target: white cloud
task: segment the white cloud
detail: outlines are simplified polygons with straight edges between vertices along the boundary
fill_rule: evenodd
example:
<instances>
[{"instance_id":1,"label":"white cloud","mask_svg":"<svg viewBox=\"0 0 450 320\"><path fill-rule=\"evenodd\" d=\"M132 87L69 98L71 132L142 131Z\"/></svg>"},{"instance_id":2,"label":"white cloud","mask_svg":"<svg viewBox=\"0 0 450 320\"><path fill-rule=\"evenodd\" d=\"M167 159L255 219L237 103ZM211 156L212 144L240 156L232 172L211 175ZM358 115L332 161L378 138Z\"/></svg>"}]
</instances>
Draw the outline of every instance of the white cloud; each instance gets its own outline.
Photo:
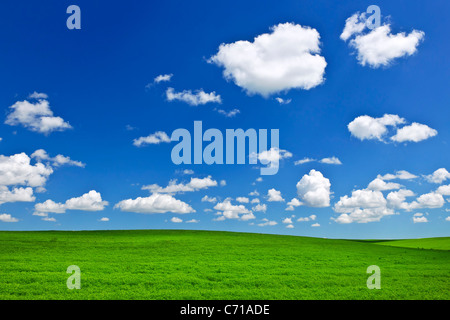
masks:
<instances>
[{"instance_id":1,"label":"white cloud","mask_svg":"<svg viewBox=\"0 0 450 320\"><path fill-rule=\"evenodd\" d=\"M402 128L397 128L398 125L405 124L406 120L396 115L390 114L386 114L382 117L378 118L374 118L367 115L360 116L356 118L348 124L348 130L350 131L351 135L361 140L377 140L385 142L384 138L390 132L388 127L392 127L396 129L396 134L390 137L390 141L399 142L420 142L436 135L437 135L437 131L423 124L420 124L415 122L410 125L403 126Z\"/></svg>"},{"instance_id":2,"label":"white cloud","mask_svg":"<svg viewBox=\"0 0 450 320\"><path fill-rule=\"evenodd\" d=\"M309 173L304 175L300 181L296 184L298 195L305 205L312 207L328 207L330 204L330 196L331 192L330 190L331 184L329 179L325 178L321 172L313 169Z\"/></svg>"},{"instance_id":3,"label":"white cloud","mask_svg":"<svg viewBox=\"0 0 450 320\"><path fill-rule=\"evenodd\" d=\"M299 165L315 161L317 160L310 158L303 158L305 159L295 161L294 164L295 165Z\"/></svg>"},{"instance_id":4,"label":"white cloud","mask_svg":"<svg viewBox=\"0 0 450 320\"><path fill-rule=\"evenodd\" d=\"M35 201L35 197L33 195L33 189L29 187L25 188L15 188L10 191L7 186L0 186L0 205L4 203L19 202L31 202Z\"/></svg>"},{"instance_id":5,"label":"white cloud","mask_svg":"<svg viewBox=\"0 0 450 320\"><path fill-rule=\"evenodd\" d=\"M292 157L292 153L289 152L289 151L273 147L268 150L263 151L258 154L257 155L258 160L265 164L265 163L269 163L272 165L278 164L279 160L286 159ZM254 155L249 155L252 157L256 156L253 154Z\"/></svg>"},{"instance_id":6,"label":"white cloud","mask_svg":"<svg viewBox=\"0 0 450 320\"><path fill-rule=\"evenodd\" d=\"M405 189L400 189L402 190L394 191L389 193L386 198L388 203L388 207L399 209L408 210L409 206L409 204L405 202L406 198L409 197L415 196L415 194L413 191Z\"/></svg>"},{"instance_id":7,"label":"white cloud","mask_svg":"<svg viewBox=\"0 0 450 320\"><path fill-rule=\"evenodd\" d=\"M202 89L196 90L194 94L191 90L184 90L181 92L175 92L173 88L169 87L166 91L166 96L168 101L172 101L176 100L181 101L193 106L203 105L209 103L222 103L221 96L216 94L214 91L210 93L205 93Z\"/></svg>"},{"instance_id":8,"label":"white cloud","mask_svg":"<svg viewBox=\"0 0 450 320\"><path fill-rule=\"evenodd\" d=\"M287 203L288 207L284 210L289 211L293 211L295 206L296 207L301 206L302 204L297 198L293 198L292 200L291 198L291 201Z\"/></svg>"},{"instance_id":9,"label":"white cloud","mask_svg":"<svg viewBox=\"0 0 450 320\"><path fill-rule=\"evenodd\" d=\"M202 189L206 189L210 187L214 187L218 185L217 181L213 180L210 176L203 178L191 178L190 182L186 184L181 183L177 183L177 180L170 180L168 186L163 188L157 184L147 185L143 186L141 190L148 190L153 193L166 193L173 194L185 192L192 192L197 191Z\"/></svg>"},{"instance_id":10,"label":"white cloud","mask_svg":"<svg viewBox=\"0 0 450 320\"><path fill-rule=\"evenodd\" d=\"M185 222L188 223L198 223L199 221L200 220L192 219Z\"/></svg>"},{"instance_id":11,"label":"white cloud","mask_svg":"<svg viewBox=\"0 0 450 320\"><path fill-rule=\"evenodd\" d=\"M417 213L415 214L414 214L413 218L413 222L416 223L424 223L428 222L427 218L421 213Z\"/></svg>"},{"instance_id":12,"label":"white cloud","mask_svg":"<svg viewBox=\"0 0 450 320\"><path fill-rule=\"evenodd\" d=\"M276 221L271 221L265 218L261 220L265 222L263 222L258 224L258 226L262 227L265 226L274 226L278 224Z\"/></svg>"},{"instance_id":13,"label":"white cloud","mask_svg":"<svg viewBox=\"0 0 450 320\"><path fill-rule=\"evenodd\" d=\"M239 216L240 214L245 215L253 213L244 206L245 205L232 205L229 199L227 199L222 202L216 204L214 207L215 210L219 211L218 215L219 214L223 215L224 218L229 219L236 219L243 218ZM252 216L246 216L244 219L251 217Z\"/></svg>"},{"instance_id":14,"label":"white cloud","mask_svg":"<svg viewBox=\"0 0 450 320\"><path fill-rule=\"evenodd\" d=\"M215 197L210 197L206 195L200 200L203 202L208 202L213 203L217 202L217 198Z\"/></svg>"},{"instance_id":15,"label":"white cloud","mask_svg":"<svg viewBox=\"0 0 450 320\"><path fill-rule=\"evenodd\" d=\"M360 116L356 118L348 124L348 129L352 135L361 140L369 139L374 139L382 141L383 136L388 132L387 126L396 126L405 123L405 119L401 118L398 115L386 114L382 117L378 118L374 118L367 115Z\"/></svg>"},{"instance_id":16,"label":"white cloud","mask_svg":"<svg viewBox=\"0 0 450 320\"><path fill-rule=\"evenodd\" d=\"M224 115L226 117L231 118L235 116L240 113L240 110L235 108L235 109L228 111L226 111L222 109L217 109L217 112L220 114Z\"/></svg>"},{"instance_id":17,"label":"white cloud","mask_svg":"<svg viewBox=\"0 0 450 320\"><path fill-rule=\"evenodd\" d=\"M325 68L327 64L324 57L320 56L320 36L316 29L290 23L283 23L271 28L272 32L256 36L253 42L245 41L239 41L227 44L221 44L217 53L208 61L224 68L224 76L227 80L231 80L237 85L247 91L248 94L259 94L265 97L278 92L298 88L308 90L323 83Z\"/></svg>"},{"instance_id":18,"label":"white cloud","mask_svg":"<svg viewBox=\"0 0 450 320\"><path fill-rule=\"evenodd\" d=\"M433 183L439 184L448 179L450 179L450 174L445 168L442 168L438 169L430 175L425 176L425 178L428 182Z\"/></svg>"},{"instance_id":19,"label":"white cloud","mask_svg":"<svg viewBox=\"0 0 450 320\"><path fill-rule=\"evenodd\" d=\"M378 191L383 191L388 190L399 189L403 186L397 183L389 182L388 183L383 180L379 178L377 178L368 184L368 189Z\"/></svg>"},{"instance_id":20,"label":"white cloud","mask_svg":"<svg viewBox=\"0 0 450 320\"><path fill-rule=\"evenodd\" d=\"M269 203L270 202L283 202L284 200L281 195L281 192L273 188L269 190L268 191L268 195L267 193Z\"/></svg>"},{"instance_id":21,"label":"white cloud","mask_svg":"<svg viewBox=\"0 0 450 320\"><path fill-rule=\"evenodd\" d=\"M254 203L260 203L260 200L257 198L255 198L251 200L252 205Z\"/></svg>"},{"instance_id":22,"label":"white cloud","mask_svg":"<svg viewBox=\"0 0 450 320\"><path fill-rule=\"evenodd\" d=\"M386 174L382 176L380 175L377 176L378 179L385 180L392 180L396 179L405 180L409 180L417 178L417 176L408 172L408 171L403 170L399 170L394 174Z\"/></svg>"},{"instance_id":23,"label":"white cloud","mask_svg":"<svg viewBox=\"0 0 450 320\"><path fill-rule=\"evenodd\" d=\"M31 158L23 152L15 155L8 156L0 155L0 185L24 185L32 187L40 187L44 186L48 178L53 172L52 168L41 163L37 163L34 165L30 165Z\"/></svg>"},{"instance_id":24,"label":"white cloud","mask_svg":"<svg viewBox=\"0 0 450 320\"><path fill-rule=\"evenodd\" d=\"M170 221L174 223L179 223L183 222L183 220L177 217L172 217Z\"/></svg>"},{"instance_id":25,"label":"white cloud","mask_svg":"<svg viewBox=\"0 0 450 320\"><path fill-rule=\"evenodd\" d=\"M242 215L240 219L240 220L245 221L251 220L256 218L252 212L250 212L250 213Z\"/></svg>"},{"instance_id":26,"label":"white cloud","mask_svg":"<svg viewBox=\"0 0 450 320\"><path fill-rule=\"evenodd\" d=\"M312 227L320 227L320 224L319 223L315 223L310 226Z\"/></svg>"},{"instance_id":27,"label":"white cloud","mask_svg":"<svg viewBox=\"0 0 450 320\"><path fill-rule=\"evenodd\" d=\"M445 218L445 221L450 221L450 216L449 216Z\"/></svg>"},{"instance_id":28,"label":"white cloud","mask_svg":"<svg viewBox=\"0 0 450 320\"><path fill-rule=\"evenodd\" d=\"M49 199L42 203L37 203L35 206L36 214L34 215L40 215L37 213L65 213L66 209L65 204L59 203L54 202L54 201Z\"/></svg>"},{"instance_id":29,"label":"white cloud","mask_svg":"<svg viewBox=\"0 0 450 320\"><path fill-rule=\"evenodd\" d=\"M292 100L290 99L286 99L286 100L279 97L276 97L275 100L280 104L287 104L291 103Z\"/></svg>"},{"instance_id":30,"label":"white cloud","mask_svg":"<svg viewBox=\"0 0 450 320\"><path fill-rule=\"evenodd\" d=\"M365 29L366 25L365 17L365 13L359 14L359 12L354 14L346 20L345 26L343 31L340 36L342 40L346 41L351 37L356 34L360 33Z\"/></svg>"},{"instance_id":31,"label":"white cloud","mask_svg":"<svg viewBox=\"0 0 450 320\"><path fill-rule=\"evenodd\" d=\"M431 128L426 125L413 122L410 126L405 126L397 130L397 133L390 139L397 142L408 142L406 141L419 142L425 140L429 138L437 135L437 131Z\"/></svg>"},{"instance_id":32,"label":"white cloud","mask_svg":"<svg viewBox=\"0 0 450 320\"><path fill-rule=\"evenodd\" d=\"M410 204L408 206L405 210L412 210L420 208L440 208L444 205L445 201L442 195L438 193L434 192L430 192L430 193L423 194Z\"/></svg>"},{"instance_id":33,"label":"white cloud","mask_svg":"<svg viewBox=\"0 0 450 320\"><path fill-rule=\"evenodd\" d=\"M377 68L381 66L389 66L394 59L406 56L410 56L417 51L417 47L424 37L424 32L420 31L414 30L407 35L404 33L391 34L390 25L383 25L364 35L359 35L350 41L350 45L357 50L357 59L361 65L365 66L366 64L373 68Z\"/></svg>"},{"instance_id":34,"label":"white cloud","mask_svg":"<svg viewBox=\"0 0 450 320\"><path fill-rule=\"evenodd\" d=\"M324 158L319 161L321 163L327 164L342 165L342 163L338 158L333 156L333 157L328 158Z\"/></svg>"},{"instance_id":35,"label":"white cloud","mask_svg":"<svg viewBox=\"0 0 450 320\"><path fill-rule=\"evenodd\" d=\"M258 191L257 190L253 190L255 191L249 193L250 196L259 196L260 195Z\"/></svg>"},{"instance_id":36,"label":"white cloud","mask_svg":"<svg viewBox=\"0 0 450 320\"><path fill-rule=\"evenodd\" d=\"M86 193L79 197L73 198L66 201L65 205L66 209L70 210L93 211L102 211L107 204L108 206L108 201L103 201L100 193L94 190L92 190Z\"/></svg>"},{"instance_id":37,"label":"white cloud","mask_svg":"<svg viewBox=\"0 0 450 320\"><path fill-rule=\"evenodd\" d=\"M403 32L402 33L392 34L390 24L385 24L377 27L367 32L366 22L367 18L365 13L360 14L356 13L346 20L345 27L340 37L345 41L354 36L354 37L348 44L357 51L357 59L362 66L368 65L373 68L377 68L383 66L389 66L393 60L401 57L410 56L416 52L419 44L424 38L424 32L415 30L407 34Z\"/></svg>"},{"instance_id":38,"label":"white cloud","mask_svg":"<svg viewBox=\"0 0 450 320\"><path fill-rule=\"evenodd\" d=\"M308 217L301 217L296 220L299 222L303 222L312 221L316 220L316 215L311 215Z\"/></svg>"},{"instance_id":39,"label":"white cloud","mask_svg":"<svg viewBox=\"0 0 450 320\"><path fill-rule=\"evenodd\" d=\"M6 118L5 124L13 126L20 125L32 131L41 133L48 134L54 131L62 131L72 128L70 124L66 122L60 117L55 117L52 110L50 108L49 102L44 98L44 94L35 94L30 95L31 99L37 97L37 101L33 103L26 100L17 102L10 107L11 111Z\"/></svg>"},{"instance_id":40,"label":"white cloud","mask_svg":"<svg viewBox=\"0 0 450 320\"><path fill-rule=\"evenodd\" d=\"M35 91L27 97L30 99L48 99L48 95L44 93L39 93Z\"/></svg>"},{"instance_id":41,"label":"white cloud","mask_svg":"<svg viewBox=\"0 0 450 320\"><path fill-rule=\"evenodd\" d=\"M167 194L161 194L155 193L148 197L139 197L135 199L131 199L123 200L116 204L113 208L118 208L122 211L140 213L164 213L169 212L183 214L191 213L195 211L190 205Z\"/></svg>"},{"instance_id":42,"label":"white cloud","mask_svg":"<svg viewBox=\"0 0 450 320\"><path fill-rule=\"evenodd\" d=\"M158 76L154 78L154 83L167 82L169 82L171 79L173 75L174 74L165 74L161 75L158 75Z\"/></svg>"},{"instance_id":43,"label":"white cloud","mask_svg":"<svg viewBox=\"0 0 450 320\"><path fill-rule=\"evenodd\" d=\"M85 167L85 164L79 161L75 161L70 159L70 157L64 156L60 154L59 154L54 157L50 157L45 150L41 149L39 149L35 151L35 152L31 154L31 158L35 159L39 162L46 161L50 163L54 166L56 167L64 165L76 166L81 167Z\"/></svg>"},{"instance_id":44,"label":"white cloud","mask_svg":"<svg viewBox=\"0 0 450 320\"><path fill-rule=\"evenodd\" d=\"M49 222L56 222L56 219L52 217L44 217L42 218L41 219L41 220Z\"/></svg>"},{"instance_id":45,"label":"white cloud","mask_svg":"<svg viewBox=\"0 0 450 320\"><path fill-rule=\"evenodd\" d=\"M290 224L286 226L286 228L291 229L295 228L294 227L294 225L292 224Z\"/></svg>"},{"instance_id":46,"label":"white cloud","mask_svg":"<svg viewBox=\"0 0 450 320\"><path fill-rule=\"evenodd\" d=\"M366 189L353 191L351 197L345 196L340 198L333 208L335 212L342 213L338 218L334 219L337 223L353 223L351 222L364 223L378 221L385 216L396 214L393 210L387 207L387 202L383 195L380 191L376 191Z\"/></svg>"},{"instance_id":47,"label":"white cloud","mask_svg":"<svg viewBox=\"0 0 450 320\"><path fill-rule=\"evenodd\" d=\"M267 205L265 204L257 204L256 206L252 207L252 210L256 212L266 212L267 210Z\"/></svg>"},{"instance_id":48,"label":"white cloud","mask_svg":"<svg viewBox=\"0 0 450 320\"><path fill-rule=\"evenodd\" d=\"M220 182L220 186L226 186L226 180L221 180Z\"/></svg>"},{"instance_id":49,"label":"white cloud","mask_svg":"<svg viewBox=\"0 0 450 320\"><path fill-rule=\"evenodd\" d=\"M110 220L110 219L106 217L102 217L102 218L98 220L101 222L109 222Z\"/></svg>"},{"instance_id":50,"label":"white cloud","mask_svg":"<svg viewBox=\"0 0 450 320\"><path fill-rule=\"evenodd\" d=\"M57 203L51 200L46 200L45 202L36 204L35 207L36 212L55 213L64 213L68 210L91 211L91 212L104 210L104 207L108 205L108 201L103 201L100 193L94 190L92 190L87 193L83 194L82 196L69 199L64 203Z\"/></svg>"},{"instance_id":51,"label":"white cloud","mask_svg":"<svg viewBox=\"0 0 450 320\"><path fill-rule=\"evenodd\" d=\"M283 219L282 223L287 224L292 224L293 222L292 223L292 218L287 218Z\"/></svg>"},{"instance_id":52,"label":"white cloud","mask_svg":"<svg viewBox=\"0 0 450 320\"><path fill-rule=\"evenodd\" d=\"M152 134L148 135L150 136L142 137L133 140L133 145L139 147L148 144L153 144L168 143L172 142L168 135L164 132L163 131L159 131Z\"/></svg>"},{"instance_id":53,"label":"white cloud","mask_svg":"<svg viewBox=\"0 0 450 320\"><path fill-rule=\"evenodd\" d=\"M11 216L11 214L10 214L2 213L4 214L0 214L0 221L3 222L16 222L20 221L18 219Z\"/></svg>"},{"instance_id":54,"label":"white cloud","mask_svg":"<svg viewBox=\"0 0 450 320\"><path fill-rule=\"evenodd\" d=\"M190 175L194 174L194 171L190 169L184 169L182 173L186 175Z\"/></svg>"},{"instance_id":55,"label":"white cloud","mask_svg":"<svg viewBox=\"0 0 450 320\"><path fill-rule=\"evenodd\" d=\"M242 203L249 203L249 198L245 197L237 197L236 200L237 202Z\"/></svg>"},{"instance_id":56,"label":"white cloud","mask_svg":"<svg viewBox=\"0 0 450 320\"><path fill-rule=\"evenodd\" d=\"M450 184L448 185L440 186L436 191L436 193L440 194L444 196L450 196Z\"/></svg>"}]
</instances>

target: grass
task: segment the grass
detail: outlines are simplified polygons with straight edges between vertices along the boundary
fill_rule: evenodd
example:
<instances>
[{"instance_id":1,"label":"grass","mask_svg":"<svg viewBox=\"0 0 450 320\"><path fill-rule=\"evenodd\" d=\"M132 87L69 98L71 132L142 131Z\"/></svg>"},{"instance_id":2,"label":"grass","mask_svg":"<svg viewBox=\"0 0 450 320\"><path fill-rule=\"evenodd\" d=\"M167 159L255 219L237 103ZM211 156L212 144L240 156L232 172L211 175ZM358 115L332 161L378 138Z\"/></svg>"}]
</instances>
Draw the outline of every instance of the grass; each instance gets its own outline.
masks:
<instances>
[{"instance_id":1,"label":"grass","mask_svg":"<svg viewBox=\"0 0 450 320\"><path fill-rule=\"evenodd\" d=\"M0 232L0 299L290 299L449 299L450 280L449 276L450 264L449 238L389 241L362 241L340 240L274 235L224 232L159 230L135 230L131 231L23 232ZM69 265L78 265L81 270L81 290L69 290L66 286L67 275L66 270ZM369 265L378 265L381 270L381 290L369 290L366 286L367 277L366 270ZM422 250L415 247L441 250Z\"/></svg>"}]
</instances>

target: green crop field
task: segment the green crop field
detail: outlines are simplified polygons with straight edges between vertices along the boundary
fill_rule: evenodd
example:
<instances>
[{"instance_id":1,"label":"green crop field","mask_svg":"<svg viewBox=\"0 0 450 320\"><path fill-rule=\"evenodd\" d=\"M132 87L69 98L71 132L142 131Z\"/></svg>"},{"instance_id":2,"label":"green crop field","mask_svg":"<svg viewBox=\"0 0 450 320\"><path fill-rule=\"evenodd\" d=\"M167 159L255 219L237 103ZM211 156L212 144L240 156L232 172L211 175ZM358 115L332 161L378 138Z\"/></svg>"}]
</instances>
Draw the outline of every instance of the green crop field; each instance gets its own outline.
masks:
<instances>
[{"instance_id":1,"label":"green crop field","mask_svg":"<svg viewBox=\"0 0 450 320\"><path fill-rule=\"evenodd\" d=\"M450 238L388 241L357 241L260 234L202 231L148 230L128 231L26 232L0 232L0 299L290 299L450 299ZM71 265L78 265L81 270L81 289L69 290L66 285L67 277L66 268ZM369 290L365 284L369 275L365 272L369 265L378 265L381 271L381 289Z\"/></svg>"}]
</instances>

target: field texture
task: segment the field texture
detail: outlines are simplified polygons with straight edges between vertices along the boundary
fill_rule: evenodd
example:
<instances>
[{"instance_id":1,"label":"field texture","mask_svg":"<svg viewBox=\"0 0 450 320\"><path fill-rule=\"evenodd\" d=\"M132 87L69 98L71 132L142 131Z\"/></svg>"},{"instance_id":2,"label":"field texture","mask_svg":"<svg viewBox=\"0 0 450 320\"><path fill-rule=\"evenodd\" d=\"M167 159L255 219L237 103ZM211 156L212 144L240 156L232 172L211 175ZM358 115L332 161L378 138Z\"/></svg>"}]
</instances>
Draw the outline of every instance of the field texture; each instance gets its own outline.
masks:
<instances>
[{"instance_id":1,"label":"field texture","mask_svg":"<svg viewBox=\"0 0 450 320\"><path fill-rule=\"evenodd\" d=\"M0 299L289 299L450 299L450 253L449 248L450 238L441 238L421 240L377 241L355 241L258 234L198 231L143 230L136 231L48 232L0 232ZM81 270L81 290L69 290L65 284L69 275L65 272L69 265L78 265ZM371 265L378 265L381 270L381 290L369 290L366 285L368 275L365 270Z\"/></svg>"}]
</instances>

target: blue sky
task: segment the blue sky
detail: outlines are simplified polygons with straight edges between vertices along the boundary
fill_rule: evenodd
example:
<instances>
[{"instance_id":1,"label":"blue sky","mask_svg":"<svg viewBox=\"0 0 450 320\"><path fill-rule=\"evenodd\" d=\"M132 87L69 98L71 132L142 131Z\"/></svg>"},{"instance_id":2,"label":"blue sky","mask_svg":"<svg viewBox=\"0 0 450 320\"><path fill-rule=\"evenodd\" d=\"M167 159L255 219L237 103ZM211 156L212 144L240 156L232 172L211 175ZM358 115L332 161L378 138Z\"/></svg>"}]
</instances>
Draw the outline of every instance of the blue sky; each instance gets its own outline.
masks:
<instances>
[{"instance_id":1,"label":"blue sky","mask_svg":"<svg viewBox=\"0 0 450 320\"><path fill-rule=\"evenodd\" d=\"M165 228L220 230L286 234L336 238L402 238L448 236L450 225L449 182L449 79L448 4L442 0L427 4L407 1L347 2L315 1L220 1L194 1L135 2L49 1L44 5L31 1L3 1L0 12L0 75L2 119L0 126L0 202L0 230L52 230ZM280 129L280 168L276 175L262 177L256 165L174 165L170 153L176 143L163 141L136 146L135 139L163 132L169 137L175 129L184 128L193 133L194 121L202 121L204 128L231 129ZM342 40L347 18L354 16L360 27L364 25L363 13L371 3L380 7L382 24L373 30L367 27ZM81 30L68 30L66 9L71 3L81 7ZM196 106L183 101L183 97L198 98L198 92L211 94ZM157 213L149 203L158 196L166 213ZM144 198L144 213L132 212L138 197ZM173 179L184 192L168 192L164 189ZM260 46L255 38L265 33L268 47ZM254 199L267 206L265 212L256 210ZM269 196L271 188L280 193L284 201ZM341 164L321 163L326 158L337 158ZM293 198L298 200L292 211L286 209ZM30 117L38 107L45 109L42 113ZM52 118L52 124L45 124L41 116ZM216 202L200 201L206 194ZM241 49L238 41L244 41L248 52ZM256 54L258 58L247 60L246 54ZM248 198L249 203L239 202L236 198ZM161 74L166 81L154 81ZM227 43L229 51L218 48ZM233 116L223 114L239 109ZM200 185L192 187L191 178ZM308 158L316 161L298 163ZM248 195L256 190L260 195ZM401 200L400 194L410 194Z\"/></svg>"}]
</instances>

